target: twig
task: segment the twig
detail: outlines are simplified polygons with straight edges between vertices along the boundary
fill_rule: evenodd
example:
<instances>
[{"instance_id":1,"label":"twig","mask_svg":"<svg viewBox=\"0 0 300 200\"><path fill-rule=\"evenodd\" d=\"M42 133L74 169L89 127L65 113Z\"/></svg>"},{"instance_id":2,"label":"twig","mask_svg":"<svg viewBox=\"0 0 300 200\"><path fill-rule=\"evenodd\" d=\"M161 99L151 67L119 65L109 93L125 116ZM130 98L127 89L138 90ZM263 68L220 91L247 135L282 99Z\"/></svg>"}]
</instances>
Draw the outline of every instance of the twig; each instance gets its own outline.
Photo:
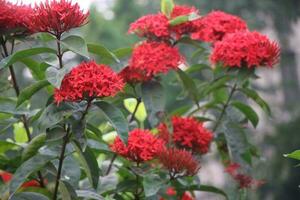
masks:
<instances>
[{"instance_id":1,"label":"twig","mask_svg":"<svg viewBox=\"0 0 300 200\"><path fill-rule=\"evenodd\" d=\"M117 157L117 153L116 155L115 153L111 159L110 163L106 172L106 174L107 176L110 172L112 168L113 164L113 163Z\"/></svg>"}]
</instances>

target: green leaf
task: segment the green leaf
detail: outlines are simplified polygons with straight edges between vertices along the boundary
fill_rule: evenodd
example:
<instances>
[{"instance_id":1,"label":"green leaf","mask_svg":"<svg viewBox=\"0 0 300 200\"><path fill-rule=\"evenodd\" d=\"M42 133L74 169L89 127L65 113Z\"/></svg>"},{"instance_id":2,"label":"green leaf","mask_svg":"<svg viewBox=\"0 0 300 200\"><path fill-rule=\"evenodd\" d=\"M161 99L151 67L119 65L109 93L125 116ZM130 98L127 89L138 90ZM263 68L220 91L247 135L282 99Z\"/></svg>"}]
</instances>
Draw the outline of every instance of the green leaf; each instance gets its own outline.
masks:
<instances>
[{"instance_id":1,"label":"green leaf","mask_svg":"<svg viewBox=\"0 0 300 200\"><path fill-rule=\"evenodd\" d=\"M43 88L49 85L50 85L48 81L46 80L41 80L43 81L39 81L33 84L28 87L27 87L23 90L21 92L18 98L17 103L17 107L21 105L21 104L27 100L28 100L37 92Z\"/></svg>"},{"instance_id":2,"label":"green leaf","mask_svg":"<svg viewBox=\"0 0 300 200\"><path fill-rule=\"evenodd\" d=\"M197 91L198 91L195 83L191 77L183 71L179 69L178 68L177 72L179 76L179 77L181 80L185 89L186 90L187 90L189 94L195 103L198 104L198 95Z\"/></svg>"},{"instance_id":3,"label":"green leaf","mask_svg":"<svg viewBox=\"0 0 300 200\"><path fill-rule=\"evenodd\" d=\"M107 59L111 62L112 61L116 61L114 62L120 63L120 61L116 55L105 47L101 45L95 44L89 44L87 45L88 49L89 52L97 55L100 56L101 59Z\"/></svg>"},{"instance_id":4,"label":"green leaf","mask_svg":"<svg viewBox=\"0 0 300 200\"><path fill-rule=\"evenodd\" d=\"M67 37L62 40L61 39L61 44L66 48L71 51L84 57L89 58L89 56L87 46L84 39L82 37L74 35L72 35Z\"/></svg>"},{"instance_id":5,"label":"green leaf","mask_svg":"<svg viewBox=\"0 0 300 200\"><path fill-rule=\"evenodd\" d=\"M25 50L23 50L16 52L10 56L6 58L1 60L0 65L0 69L2 69L11 65L25 58L26 57L28 57L44 53L49 53L56 54L56 52L54 49L43 47L39 47L37 48L33 48Z\"/></svg>"},{"instance_id":6,"label":"green leaf","mask_svg":"<svg viewBox=\"0 0 300 200\"><path fill-rule=\"evenodd\" d=\"M164 112L165 104L165 93L162 86L159 82L153 81L149 81L151 82L143 83L142 86L142 98L144 103L146 107L147 112L149 116L149 120L150 124L154 127L158 124L160 120L158 115L162 112Z\"/></svg>"},{"instance_id":7,"label":"green leaf","mask_svg":"<svg viewBox=\"0 0 300 200\"><path fill-rule=\"evenodd\" d=\"M130 47L126 47L124 48L120 48L113 51L114 55L118 56L116 57L120 59L131 55L132 51L132 48Z\"/></svg>"},{"instance_id":8,"label":"green leaf","mask_svg":"<svg viewBox=\"0 0 300 200\"><path fill-rule=\"evenodd\" d=\"M127 141L128 135L129 130L127 121L122 112L116 107L111 104L108 103L103 101L98 101L94 103L102 112L106 118L116 130L118 134L123 141Z\"/></svg>"},{"instance_id":9,"label":"green leaf","mask_svg":"<svg viewBox=\"0 0 300 200\"><path fill-rule=\"evenodd\" d=\"M22 160L25 161L37 154L39 149L45 144L46 136L46 134L41 134L33 138L25 148L23 151L22 156Z\"/></svg>"},{"instance_id":10,"label":"green leaf","mask_svg":"<svg viewBox=\"0 0 300 200\"><path fill-rule=\"evenodd\" d=\"M80 197L89 199L100 200L104 200L104 198L100 195L95 192L87 190L76 190L77 196Z\"/></svg>"},{"instance_id":11,"label":"green leaf","mask_svg":"<svg viewBox=\"0 0 300 200\"><path fill-rule=\"evenodd\" d=\"M284 154L284 157L291 158L293 159L300 160L300 150L295 150L297 151L293 151L293 152L288 154Z\"/></svg>"},{"instance_id":12,"label":"green leaf","mask_svg":"<svg viewBox=\"0 0 300 200\"><path fill-rule=\"evenodd\" d=\"M72 200L77 199L77 195L74 189L73 188L68 182L60 180L59 183L59 190L61 194L62 200Z\"/></svg>"},{"instance_id":13,"label":"green leaf","mask_svg":"<svg viewBox=\"0 0 300 200\"><path fill-rule=\"evenodd\" d=\"M99 172L100 170L96 159L93 153L89 147L87 146L85 150L86 151L82 151L79 145L75 143L72 143L75 145L73 145L75 149L78 154L78 157L79 161L83 167L83 169L85 172L91 185L96 189L98 184L99 178Z\"/></svg>"},{"instance_id":14,"label":"green leaf","mask_svg":"<svg viewBox=\"0 0 300 200\"><path fill-rule=\"evenodd\" d=\"M242 92L247 96L257 103L264 111L265 112L270 116L271 116L271 110L268 104L260 97L256 91L246 88L240 88L242 89L238 89Z\"/></svg>"},{"instance_id":15,"label":"green leaf","mask_svg":"<svg viewBox=\"0 0 300 200\"><path fill-rule=\"evenodd\" d=\"M55 157L47 155L41 155L39 154L31 158L22 164L16 171L10 183L9 188L10 194L14 194L17 190L26 180L31 174L41 169L47 163L55 158Z\"/></svg>"},{"instance_id":16,"label":"green leaf","mask_svg":"<svg viewBox=\"0 0 300 200\"><path fill-rule=\"evenodd\" d=\"M157 194L159 190L165 183L165 181L160 178L157 174L149 174L143 178L143 185L146 198Z\"/></svg>"},{"instance_id":17,"label":"green leaf","mask_svg":"<svg viewBox=\"0 0 300 200\"><path fill-rule=\"evenodd\" d=\"M232 79L232 76L226 75L224 76L223 76L214 80L206 89L205 87L204 94L205 95L206 95L212 92L217 89L219 89L223 87L227 87L226 86L225 84Z\"/></svg>"},{"instance_id":18,"label":"green leaf","mask_svg":"<svg viewBox=\"0 0 300 200\"><path fill-rule=\"evenodd\" d=\"M21 147L16 144L9 142L1 140L0 141L0 154L2 154L9 150L12 150L20 148Z\"/></svg>"},{"instance_id":19,"label":"green leaf","mask_svg":"<svg viewBox=\"0 0 300 200\"><path fill-rule=\"evenodd\" d=\"M183 16L179 16L169 21L169 24L172 26L180 25L181 24L189 21L189 15L181 15Z\"/></svg>"},{"instance_id":20,"label":"green leaf","mask_svg":"<svg viewBox=\"0 0 300 200\"><path fill-rule=\"evenodd\" d=\"M136 112L135 114L135 118L140 122L144 122L147 117L147 115L144 103L142 102L140 102ZM133 98L128 98L124 100L124 105L127 110L132 114L134 111L137 105L137 99Z\"/></svg>"},{"instance_id":21,"label":"green leaf","mask_svg":"<svg viewBox=\"0 0 300 200\"><path fill-rule=\"evenodd\" d=\"M17 194L16 194L10 197L9 199L12 200L49 200L49 198L41 194L32 192L22 192Z\"/></svg>"},{"instance_id":22,"label":"green leaf","mask_svg":"<svg viewBox=\"0 0 300 200\"><path fill-rule=\"evenodd\" d=\"M58 69L54 67L48 67L46 71L46 77L49 82L50 83L57 88L60 88L61 83L65 75L70 72L71 68L65 67L61 69Z\"/></svg>"},{"instance_id":23,"label":"green leaf","mask_svg":"<svg viewBox=\"0 0 300 200\"><path fill-rule=\"evenodd\" d=\"M175 5L174 6L174 1L172 0L161 0L161 12L169 18L170 17L172 12Z\"/></svg>"},{"instance_id":24,"label":"green leaf","mask_svg":"<svg viewBox=\"0 0 300 200\"><path fill-rule=\"evenodd\" d=\"M45 72L49 65L50 64L44 63L45 62L40 63L31 58L24 58L19 61L21 62L28 67L35 80L41 80L45 79Z\"/></svg>"},{"instance_id":25,"label":"green leaf","mask_svg":"<svg viewBox=\"0 0 300 200\"><path fill-rule=\"evenodd\" d=\"M226 193L222 190L213 186L203 185L192 185L194 186L189 186L188 189L190 191L195 191L208 192L218 194L224 196L227 200L228 198L228 197Z\"/></svg>"},{"instance_id":26,"label":"green leaf","mask_svg":"<svg viewBox=\"0 0 300 200\"><path fill-rule=\"evenodd\" d=\"M24 143L28 142L28 139L26 129L24 128L24 124L21 122L17 123L16 122L13 126L13 128L14 138L17 143Z\"/></svg>"},{"instance_id":27,"label":"green leaf","mask_svg":"<svg viewBox=\"0 0 300 200\"><path fill-rule=\"evenodd\" d=\"M256 127L259 121L259 118L256 112L249 106L241 102L237 101L234 101L230 104L233 106L243 113L246 117L249 121L250 120L253 126Z\"/></svg>"}]
</instances>

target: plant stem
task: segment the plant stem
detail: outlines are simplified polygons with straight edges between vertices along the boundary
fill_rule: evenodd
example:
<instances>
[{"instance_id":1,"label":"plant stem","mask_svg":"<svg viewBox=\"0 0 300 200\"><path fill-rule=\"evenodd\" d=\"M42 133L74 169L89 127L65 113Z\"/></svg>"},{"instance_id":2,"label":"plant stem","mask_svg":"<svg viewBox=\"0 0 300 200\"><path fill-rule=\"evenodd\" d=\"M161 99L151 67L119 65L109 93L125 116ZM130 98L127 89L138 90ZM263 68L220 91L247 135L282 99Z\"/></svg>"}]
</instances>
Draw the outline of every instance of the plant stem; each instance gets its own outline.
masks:
<instances>
[{"instance_id":1,"label":"plant stem","mask_svg":"<svg viewBox=\"0 0 300 200\"><path fill-rule=\"evenodd\" d=\"M19 84L18 86L16 75L12 64L11 66L10 64L9 69L11 75L13 87L15 91L17 97L19 97L20 93ZM27 136L27 138L29 142L32 140L27 117L24 114L20 116ZM1 36L1 44L4 52L4 56L7 57L9 56L8 50L6 45L6 41ZM44 183L44 179L40 170L37 173L39 180L39 182L41 187L45 187ZM15 41L13 39L12 41L12 45L11 49L10 54L12 54L14 49L14 45Z\"/></svg>"},{"instance_id":2,"label":"plant stem","mask_svg":"<svg viewBox=\"0 0 300 200\"><path fill-rule=\"evenodd\" d=\"M141 98L140 97L136 98L137 102L137 103L133 112L129 121L130 124L134 119L135 117L135 115L141 102Z\"/></svg>"},{"instance_id":3,"label":"plant stem","mask_svg":"<svg viewBox=\"0 0 300 200\"><path fill-rule=\"evenodd\" d=\"M139 194L139 190L138 192L139 188L139 176L140 175L136 174L136 187L134 195L135 200L139 200L140 199ZM139 163L137 161L137 167L139 167Z\"/></svg>"},{"instance_id":4,"label":"plant stem","mask_svg":"<svg viewBox=\"0 0 300 200\"><path fill-rule=\"evenodd\" d=\"M107 176L110 172L112 168L113 164L113 163L117 157L117 153L116 155L115 153L111 159L110 163L106 172L106 174Z\"/></svg>"},{"instance_id":5,"label":"plant stem","mask_svg":"<svg viewBox=\"0 0 300 200\"><path fill-rule=\"evenodd\" d=\"M63 55L61 51L61 47L60 40L61 39L60 36L57 36L57 55L59 62L59 66L62 70L63 67L63 63L62 59Z\"/></svg>"},{"instance_id":6,"label":"plant stem","mask_svg":"<svg viewBox=\"0 0 300 200\"><path fill-rule=\"evenodd\" d=\"M216 122L214 127L213 127L212 131L215 132L220 124L223 117L226 112L227 107L228 107L231 100L235 91L236 91L237 85L237 83L235 83L234 86L233 86L229 96L226 102L223 107L220 115Z\"/></svg>"}]
</instances>

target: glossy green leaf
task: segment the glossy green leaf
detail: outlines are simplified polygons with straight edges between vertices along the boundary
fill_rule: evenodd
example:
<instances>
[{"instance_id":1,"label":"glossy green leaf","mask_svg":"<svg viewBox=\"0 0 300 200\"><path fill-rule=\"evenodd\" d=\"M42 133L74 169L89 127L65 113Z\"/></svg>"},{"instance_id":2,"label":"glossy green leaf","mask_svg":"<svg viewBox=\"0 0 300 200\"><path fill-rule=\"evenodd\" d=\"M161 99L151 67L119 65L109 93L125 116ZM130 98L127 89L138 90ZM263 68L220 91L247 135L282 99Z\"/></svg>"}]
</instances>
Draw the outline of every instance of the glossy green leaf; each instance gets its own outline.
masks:
<instances>
[{"instance_id":1,"label":"glossy green leaf","mask_svg":"<svg viewBox=\"0 0 300 200\"><path fill-rule=\"evenodd\" d=\"M179 77L181 80L185 89L185 91L186 89L193 100L197 105L198 101L198 95L197 91L198 91L195 83L191 77L183 71L179 69L178 68L177 72L179 76Z\"/></svg>"},{"instance_id":2,"label":"glossy green leaf","mask_svg":"<svg viewBox=\"0 0 300 200\"><path fill-rule=\"evenodd\" d=\"M238 89L242 92L247 96L257 103L270 117L271 115L271 110L269 106L266 101L263 100L256 91L246 88L240 88L242 89Z\"/></svg>"},{"instance_id":3,"label":"glossy green leaf","mask_svg":"<svg viewBox=\"0 0 300 200\"><path fill-rule=\"evenodd\" d=\"M51 83L54 87L59 88L60 88L61 83L64 77L71 69L66 67L65 67L62 69L58 69L54 67L48 67L46 71L46 77L50 84Z\"/></svg>"},{"instance_id":4,"label":"glossy green leaf","mask_svg":"<svg viewBox=\"0 0 300 200\"><path fill-rule=\"evenodd\" d=\"M16 171L10 183L9 188L10 194L14 194L17 190L26 180L31 174L39 170L44 166L50 161L54 159L55 157L47 155L42 155L38 154L23 163Z\"/></svg>"},{"instance_id":5,"label":"glossy green leaf","mask_svg":"<svg viewBox=\"0 0 300 200\"><path fill-rule=\"evenodd\" d=\"M39 149L45 144L46 136L46 134L41 134L33 138L25 148L22 153L22 160L25 161L37 154Z\"/></svg>"},{"instance_id":6,"label":"glossy green leaf","mask_svg":"<svg viewBox=\"0 0 300 200\"><path fill-rule=\"evenodd\" d=\"M46 78L45 76L45 72L49 64L42 62L44 63L40 63L31 58L27 57L20 60L20 62L27 66L27 67L31 72L35 80L42 80Z\"/></svg>"},{"instance_id":7,"label":"glossy green leaf","mask_svg":"<svg viewBox=\"0 0 300 200\"><path fill-rule=\"evenodd\" d=\"M6 141L0 140L0 154L2 154L9 150L12 150L20 148L20 146L16 144Z\"/></svg>"},{"instance_id":8,"label":"glossy green leaf","mask_svg":"<svg viewBox=\"0 0 300 200\"><path fill-rule=\"evenodd\" d=\"M205 185L191 185L193 186L189 186L188 189L190 191L197 191L206 192L218 194L224 196L227 200L228 198L228 197L226 193L222 190L213 186Z\"/></svg>"},{"instance_id":9,"label":"glossy green leaf","mask_svg":"<svg viewBox=\"0 0 300 200\"><path fill-rule=\"evenodd\" d=\"M106 118L116 130L118 134L123 141L127 141L129 129L128 127L128 123L122 112L116 107L113 105L103 101L98 101L94 103L101 111Z\"/></svg>"},{"instance_id":10,"label":"glossy green leaf","mask_svg":"<svg viewBox=\"0 0 300 200\"><path fill-rule=\"evenodd\" d=\"M170 17L172 12L175 5L174 6L174 1L172 0L161 0L161 12L168 17Z\"/></svg>"},{"instance_id":11,"label":"glossy green leaf","mask_svg":"<svg viewBox=\"0 0 300 200\"><path fill-rule=\"evenodd\" d=\"M65 181L61 181L60 179L59 184L59 189L62 199L63 200L72 200L77 199L77 195L75 191L71 185L67 182Z\"/></svg>"},{"instance_id":12,"label":"glossy green leaf","mask_svg":"<svg viewBox=\"0 0 300 200\"><path fill-rule=\"evenodd\" d=\"M114 55L115 55L120 59L131 55L132 51L132 48L130 47L126 47L124 48L120 48L113 51Z\"/></svg>"},{"instance_id":13,"label":"glossy green leaf","mask_svg":"<svg viewBox=\"0 0 300 200\"><path fill-rule=\"evenodd\" d=\"M2 69L11 65L25 58L26 57L28 57L44 53L49 53L56 54L56 52L54 49L43 47L36 47L38 48L34 48L18 51L16 52L10 56L6 58L1 60L0 65L0 69Z\"/></svg>"},{"instance_id":14,"label":"glossy green leaf","mask_svg":"<svg viewBox=\"0 0 300 200\"><path fill-rule=\"evenodd\" d=\"M108 59L112 61L114 61L118 63L120 63L120 61L116 55L105 47L101 45L97 44L89 44L87 45L88 49L89 52L99 56L102 59Z\"/></svg>"},{"instance_id":15,"label":"glossy green leaf","mask_svg":"<svg viewBox=\"0 0 300 200\"><path fill-rule=\"evenodd\" d=\"M230 104L233 106L243 113L246 117L251 122L254 127L256 127L259 121L259 118L256 112L249 106L241 102L237 101L234 101Z\"/></svg>"},{"instance_id":16,"label":"glossy green leaf","mask_svg":"<svg viewBox=\"0 0 300 200\"><path fill-rule=\"evenodd\" d=\"M18 98L17 103L17 107L27 100L28 100L37 92L43 88L49 85L50 85L48 81L46 80L41 80L43 81L39 81L22 90Z\"/></svg>"},{"instance_id":17,"label":"glossy green leaf","mask_svg":"<svg viewBox=\"0 0 300 200\"><path fill-rule=\"evenodd\" d=\"M293 151L293 152L288 154L284 154L284 156L290 158L298 160L300 160L300 150L295 150L297 151Z\"/></svg>"},{"instance_id":18,"label":"glossy green leaf","mask_svg":"<svg viewBox=\"0 0 300 200\"><path fill-rule=\"evenodd\" d=\"M49 198L41 194L32 192L20 192L22 193L18 193L10 197L10 200L49 200Z\"/></svg>"},{"instance_id":19,"label":"glossy green leaf","mask_svg":"<svg viewBox=\"0 0 300 200\"><path fill-rule=\"evenodd\" d=\"M91 185L96 189L98 184L99 178L99 172L100 170L96 159L93 153L89 147L87 146L84 152L82 150L78 144L74 143L74 145L73 145L78 155L79 162L80 162L86 174Z\"/></svg>"},{"instance_id":20,"label":"glossy green leaf","mask_svg":"<svg viewBox=\"0 0 300 200\"><path fill-rule=\"evenodd\" d=\"M180 25L181 24L189 21L189 15L181 15L183 16L179 16L169 21L169 24L172 26Z\"/></svg>"},{"instance_id":21,"label":"glossy green leaf","mask_svg":"<svg viewBox=\"0 0 300 200\"><path fill-rule=\"evenodd\" d=\"M144 103L142 102L140 102L138 106L137 110L135 114L135 118L140 122L146 121L145 120L147 117L147 115ZM124 105L127 110L132 114L135 110L137 105L137 99L133 98L128 98L124 100Z\"/></svg>"},{"instance_id":22,"label":"glossy green leaf","mask_svg":"<svg viewBox=\"0 0 300 200\"><path fill-rule=\"evenodd\" d=\"M89 58L88 49L84 39L81 37L76 35L72 35L67 37L60 41L63 46L64 47L71 51L84 57Z\"/></svg>"},{"instance_id":23,"label":"glossy green leaf","mask_svg":"<svg viewBox=\"0 0 300 200\"><path fill-rule=\"evenodd\" d=\"M153 128L155 126L159 123L160 119L160 113L164 112L166 99L164 90L163 89L162 85L158 82L154 81L149 81L151 82L143 83L142 86L142 97L144 104L145 104L150 124L151 124Z\"/></svg>"},{"instance_id":24,"label":"glossy green leaf","mask_svg":"<svg viewBox=\"0 0 300 200\"><path fill-rule=\"evenodd\" d=\"M165 184L165 180L161 179L158 175L154 174L149 174L143 178L143 185L146 198L157 194L160 188Z\"/></svg>"},{"instance_id":25,"label":"glossy green leaf","mask_svg":"<svg viewBox=\"0 0 300 200\"><path fill-rule=\"evenodd\" d=\"M24 143L28 142L28 139L26 131L24 127L24 124L21 122L17 123L16 122L13 126L14 140L18 143Z\"/></svg>"},{"instance_id":26,"label":"glossy green leaf","mask_svg":"<svg viewBox=\"0 0 300 200\"><path fill-rule=\"evenodd\" d=\"M104 200L104 198L100 195L93 191L85 190L76 190L77 196L79 197L91 199L98 200Z\"/></svg>"}]
</instances>

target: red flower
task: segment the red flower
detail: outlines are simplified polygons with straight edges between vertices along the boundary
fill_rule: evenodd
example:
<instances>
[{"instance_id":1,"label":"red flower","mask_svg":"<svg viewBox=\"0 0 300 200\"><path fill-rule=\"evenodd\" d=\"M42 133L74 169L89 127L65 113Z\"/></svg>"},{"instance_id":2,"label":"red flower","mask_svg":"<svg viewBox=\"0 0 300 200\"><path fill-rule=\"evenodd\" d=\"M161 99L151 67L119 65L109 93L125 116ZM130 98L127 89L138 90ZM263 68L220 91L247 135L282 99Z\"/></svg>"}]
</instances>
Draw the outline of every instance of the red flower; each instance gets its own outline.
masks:
<instances>
[{"instance_id":1,"label":"red flower","mask_svg":"<svg viewBox=\"0 0 300 200\"><path fill-rule=\"evenodd\" d=\"M191 153L185 150L182 150L174 148L169 149L165 148L163 148L159 153L157 156L161 164L169 171L172 178L176 178L178 176L192 176L196 174L199 170L200 169L200 165L198 163L193 157Z\"/></svg>"},{"instance_id":2,"label":"red flower","mask_svg":"<svg viewBox=\"0 0 300 200\"><path fill-rule=\"evenodd\" d=\"M0 174L0 176L4 183L9 183L13 177L13 174L9 173L10 172L1 171ZM23 183L21 187L23 188L32 187L40 187L40 183L38 181L34 180L29 180L31 181L26 181L28 182Z\"/></svg>"},{"instance_id":3,"label":"red flower","mask_svg":"<svg viewBox=\"0 0 300 200\"><path fill-rule=\"evenodd\" d=\"M129 27L128 33L134 33L141 37L153 38L154 37L162 39L164 38L168 38L170 35L169 28L169 24L168 20L166 16L162 14L151 14L142 17L130 24L130 29Z\"/></svg>"},{"instance_id":4,"label":"red flower","mask_svg":"<svg viewBox=\"0 0 300 200\"><path fill-rule=\"evenodd\" d=\"M177 25L171 27L171 30L175 32L177 38L180 38L182 35L187 34L188 34L195 31L194 21L190 21ZM189 15L193 13L197 14L200 12L194 7L192 7L184 5L175 5L175 6L171 14L171 19L175 19L177 17L182 16Z\"/></svg>"},{"instance_id":5,"label":"red flower","mask_svg":"<svg viewBox=\"0 0 300 200\"><path fill-rule=\"evenodd\" d=\"M119 137L116 138L114 142L110 147L113 151L122 156L130 160L138 163L150 160L154 158L157 154L163 147L164 143L163 141L157 138L148 130L134 129L129 134L128 140L128 144L126 146L123 142Z\"/></svg>"},{"instance_id":6,"label":"red flower","mask_svg":"<svg viewBox=\"0 0 300 200\"><path fill-rule=\"evenodd\" d=\"M194 196L193 198L192 195L188 192L184 192L183 196L182 196L181 200L194 200Z\"/></svg>"},{"instance_id":7,"label":"red flower","mask_svg":"<svg viewBox=\"0 0 300 200\"><path fill-rule=\"evenodd\" d=\"M194 152L198 152L199 153L204 154L208 152L210 144L213 138L213 134L207 129L203 126L203 123L197 121L195 118L189 117L183 118L185 117L180 117L174 116L172 119L173 132L172 136L171 136L176 145L182 148L189 149L190 149ZM158 128L159 132L161 138L165 140L165 142L169 143L170 135L166 125L164 124L160 124Z\"/></svg>"},{"instance_id":8,"label":"red flower","mask_svg":"<svg viewBox=\"0 0 300 200\"><path fill-rule=\"evenodd\" d=\"M9 2L6 0L0 0L0 5L1 9L0 16L0 29L2 33L2 31L6 31L9 33L16 33L21 34L27 32L29 32L29 25L31 22L31 18L29 17L33 14L33 10L30 6L13 4Z\"/></svg>"},{"instance_id":9,"label":"red flower","mask_svg":"<svg viewBox=\"0 0 300 200\"><path fill-rule=\"evenodd\" d=\"M133 51L132 56L129 62L130 66L134 69L140 70L146 73L145 76L150 77L156 75L160 73L166 73L170 70L177 69L180 64L184 61L183 57L180 54L178 49L167 44L166 43L150 41L146 41L141 44L135 47Z\"/></svg>"},{"instance_id":10,"label":"red flower","mask_svg":"<svg viewBox=\"0 0 300 200\"><path fill-rule=\"evenodd\" d=\"M246 67L250 68L260 66L267 66L271 67L276 64L279 60L280 53L280 49L277 43L269 40L268 37L257 32L238 32L231 34L227 35L222 41L216 42L211 56L211 61L214 63L221 63L225 66L232 67Z\"/></svg>"},{"instance_id":11,"label":"red flower","mask_svg":"<svg viewBox=\"0 0 300 200\"><path fill-rule=\"evenodd\" d=\"M73 28L79 27L83 25L87 22L87 18L89 14L82 11L77 3L73 4L71 0L50 0L35 6L33 20L31 25L31 29L36 32L47 32L52 34L59 38L60 38L61 34Z\"/></svg>"},{"instance_id":12,"label":"red flower","mask_svg":"<svg viewBox=\"0 0 300 200\"><path fill-rule=\"evenodd\" d=\"M231 163L230 166L229 164L225 170L225 172L226 172L232 176L234 180L238 183L239 187L240 188L244 188L259 187L266 182L262 180L256 180L254 179L250 176L243 174L237 171L240 169L240 165L237 163Z\"/></svg>"},{"instance_id":13,"label":"red flower","mask_svg":"<svg viewBox=\"0 0 300 200\"><path fill-rule=\"evenodd\" d=\"M145 72L141 70L137 69L132 68L134 67L128 66L123 69L122 70L119 74L123 79L124 81L128 83L133 84L140 82L146 82L150 80L151 80L152 77L151 76L147 76Z\"/></svg>"},{"instance_id":14,"label":"red flower","mask_svg":"<svg viewBox=\"0 0 300 200\"><path fill-rule=\"evenodd\" d=\"M105 65L99 64L101 65L96 64L93 60L89 62L84 62L80 64L76 67L72 69L70 73L65 76L63 80L59 89L55 89L54 96L56 102L59 103L62 101L79 101L89 98L103 97L112 96L116 95L119 91L121 91L124 85L123 81L112 69Z\"/></svg>"},{"instance_id":15,"label":"red flower","mask_svg":"<svg viewBox=\"0 0 300 200\"><path fill-rule=\"evenodd\" d=\"M169 196L175 196L176 194L176 190L172 187L168 187L166 191L166 194Z\"/></svg>"},{"instance_id":16,"label":"red flower","mask_svg":"<svg viewBox=\"0 0 300 200\"><path fill-rule=\"evenodd\" d=\"M12 179L13 175L11 173L3 171L0 172L0 176L5 184L6 183L7 183Z\"/></svg>"},{"instance_id":17,"label":"red flower","mask_svg":"<svg viewBox=\"0 0 300 200\"><path fill-rule=\"evenodd\" d=\"M221 40L226 34L230 33L234 33L234 32L247 30L247 26L245 21L238 17L221 11L214 11L199 20L196 20L194 24L196 27L196 31L190 36L194 39L209 42L215 42Z\"/></svg>"}]
</instances>

